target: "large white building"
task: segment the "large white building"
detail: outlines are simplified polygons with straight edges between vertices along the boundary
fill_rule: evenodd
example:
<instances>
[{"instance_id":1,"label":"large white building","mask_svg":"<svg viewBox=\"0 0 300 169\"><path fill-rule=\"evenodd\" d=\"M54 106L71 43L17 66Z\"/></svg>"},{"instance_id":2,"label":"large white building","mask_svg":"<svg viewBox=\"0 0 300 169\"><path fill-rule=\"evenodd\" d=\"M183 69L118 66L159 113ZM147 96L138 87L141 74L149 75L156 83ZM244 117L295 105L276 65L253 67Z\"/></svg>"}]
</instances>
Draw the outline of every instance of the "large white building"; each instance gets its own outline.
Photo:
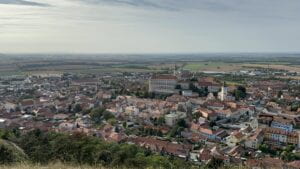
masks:
<instances>
[{"instance_id":1,"label":"large white building","mask_svg":"<svg viewBox=\"0 0 300 169\"><path fill-rule=\"evenodd\" d=\"M177 89L176 91L176 87L178 80L177 82L177 77L172 75L154 75L156 76L152 76L149 81L149 92L158 93L167 94L171 94L178 93Z\"/></svg>"}]
</instances>

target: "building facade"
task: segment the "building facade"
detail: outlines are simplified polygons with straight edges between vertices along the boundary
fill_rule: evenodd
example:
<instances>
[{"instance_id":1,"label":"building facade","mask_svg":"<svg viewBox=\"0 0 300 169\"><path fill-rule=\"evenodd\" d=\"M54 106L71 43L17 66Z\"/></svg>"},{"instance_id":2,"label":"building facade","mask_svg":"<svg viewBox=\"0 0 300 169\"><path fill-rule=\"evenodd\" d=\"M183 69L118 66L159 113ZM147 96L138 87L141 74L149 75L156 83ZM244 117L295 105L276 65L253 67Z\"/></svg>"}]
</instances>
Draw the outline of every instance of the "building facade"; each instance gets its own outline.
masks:
<instances>
[{"instance_id":1,"label":"building facade","mask_svg":"<svg viewBox=\"0 0 300 169\"><path fill-rule=\"evenodd\" d=\"M155 75L157 76L152 76L149 81L149 92L153 93L168 94L174 94L179 92L176 89L177 83L178 85L177 77L172 75Z\"/></svg>"}]
</instances>

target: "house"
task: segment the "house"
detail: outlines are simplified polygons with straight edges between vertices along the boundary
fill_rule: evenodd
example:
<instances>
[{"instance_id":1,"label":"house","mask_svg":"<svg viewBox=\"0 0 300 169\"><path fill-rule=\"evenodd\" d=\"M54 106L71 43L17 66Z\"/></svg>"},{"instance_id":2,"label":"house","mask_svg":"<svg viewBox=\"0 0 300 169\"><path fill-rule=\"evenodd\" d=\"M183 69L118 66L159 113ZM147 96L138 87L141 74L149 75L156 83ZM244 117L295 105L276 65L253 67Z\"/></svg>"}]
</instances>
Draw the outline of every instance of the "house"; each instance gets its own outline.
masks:
<instances>
[{"instance_id":1,"label":"house","mask_svg":"<svg viewBox=\"0 0 300 169\"><path fill-rule=\"evenodd\" d=\"M41 117L48 120L51 119L53 119L54 115L55 115L50 109L46 108L39 108L38 110L34 111L36 114L36 116Z\"/></svg>"},{"instance_id":2,"label":"house","mask_svg":"<svg viewBox=\"0 0 300 169\"><path fill-rule=\"evenodd\" d=\"M56 120L64 120L68 118L70 116L66 114L57 114L53 116L53 119Z\"/></svg>"},{"instance_id":3,"label":"house","mask_svg":"<svg viewBox=\"0 0 300 169\"><path fill-rule=\"evenodd\" d=\"M228 133L224 130L220 129L216 130L213 130L207 127L200 127L199 129L199 133L205 137L211 140L216 141L224 141L224 140L228 135Z\"/></svg>"},{"instance_id":4,"label":"house","mask_svg":"<svg viewBox=\"0 0 300 169\"><path fill-rule=\"evenodd\" d=\"M264 135L264 139L268 141L270 141L278 145L284 144L284 145L288 144L292 144L298 146L299 146L299 134L296 132L295 131L289 132L285 130L277 128L272 128L268 127L263 129Z\"/></svg>"},{"instance_id":5,"label":"house","mask_svg":"<svg viewBox=\"0 0 300 169\"><path fill-rule=\"evenodd\" d=\"M258 149L259 145L263 142L263 134L262 129L257 129L255 132L246 139L244 144L246 148L257 149Z\"/></svg>"},{"instance_id":6,"label":"house","mask_svg":"<svg viewBox=\"0 0 300 169\"><path fill-rule=\"evenodd\" d=\"M293 161L286 164L286 168L289 169L300 169L300 160L295 160L297 161Z\"/></svg>"},{"instance_id":7,"label":"house","mask_svg":"<svg viewBox=\"0 0 300 169\"><path fill-rule=\"evenodd\" d=\"M98 79L90 78L83 78L81 79L73 80L71 84L73 86L93 86L95 87L100 84L100 81Z\"/></svg>"},{"instance_id":8,"label":"house","mask_svg":"<svg viewBox=\"0 0 300 169\"><path fill-rule=\"evenodd\" d=\"M200 89L200 88L204 89L202 88L207 88L208 92L214 93L215 92L219 92L220 88L221 90L221 85L215 82L216 81L212 78L201 78L203 79L199 79L198 81L199 82L195 84L196 87Z\"/></svg>"},{"instance_id":9,"label":"house","mask_svg":"<svg viewBox=\"0 0 300 169\"><path fill-rule=\"evenodd\" d=\"M265 114L266 113L261 113L260 115L259 113L258 119L258 123L261 125L266 126L270 126L270 125L273 120L273 115Z\"/></svg>"},{"instance_id":10,"label":"house","mask_svg":"<svg viewBox=\"0 0 300 169\"><path fill-rule=\"evenodd\" d=\"M289 132L293 131L293 122L294 122L293 120L282 117L274 117L272 122L271 123L271 127L276 128L278 128Z\"/></svg>"},{"instance_id":11,"label":"house","mask_svg":"<svg viewBox=\"0 0 300 169\"><path fill-rule=\"evenodd\" d=\"M152 151L159 152L163 154L173 155L182 158L187 158L192 148L192 146L187 144L178 144L162 140L159 140L152 137L141 137L133 136L135 137L130 137L127 139L129 143L132 143L151 150Z\"/></svg>"},{"instance_id":12,"label":"house","mask_svg":"<svg viewBox=\"0 0 300 169\"><path fill-rule=\"evenodd\" d=\"M186 90L188 90L190 87L190 82L188 81L179 81L178 84L180 85L181 89Z\"/></svg>"},{"instance_id":13,"label":"house","mask_svg":"<svg viewBox=\"0 0 300 169\"><path fill-rule=\"evenodd\" d=\"M268 157L264 157L266 158L258 159L248 159L245 163L246 166L251 169L283 169L284 167L284 162L280 159Z\"/></svg>"},{"instance_id":14,"label":"house","mask_svg":"<svg viewBox=\"0 0 300 169\"><path fill-rule=\"evenodd\" d=\"M246 136L241 132L239 131L235 131L231 133L231 135L226 138L226 144L231 147L235 146L239 143L244 140Z\"/></svg>"},{"instance_id":15,"label":"house","mask_svg":"<svg viewBox=\"0 0 300 169\"><path fill-rule=\"evenodd\" d=\"M33 99L25 99L21 101L20 104L20 108L24 111L30 111L34 109L35 103Z\"/></svg>"},{"instance_id":16,"label":"house","mask_svg":"<svg viewBox=\"0 0 300 169\"><path fill-rule=\"evenodd\" d=\"M215 121L217 119L217 115L214 111L207 109L203 108L199 108L198 111L199 112L201 113L201 116L208 120L213 121Z\"/></svg>"},{"instance_id":17,"label":"house","mask_svg":"<svg viewBox=\"0 0 300 169\"><path fill-rule=\"evenodd\" d=\"M125 112L124 112L126 116L135 116L139 114L139 109L134 106L129 106L125 108Z\"/></svg>"},{"instance_id":18,"label":"house","mask_svg":"<svg viewBox=\"0 0 300 169\"><path fill-rule=\"evenodd\" d=\"M247 151L240 145L236 145L236 146L230 148L230 149L225 153L231 157L238 159L240 159L245 156L245 155Z\"/></svg>"},{"instance_id":19,"label":"house","mask_svg":"<svg viewBox=\"0 0 300 169\"><path fill-rule=\"evenodd\" d=\"M231 109L225 109L223 110L217 110L215 111L218 117L224 119L222 118L227 118L228 119L232 118L233 113Z\"/></svg>"},{"instance_id":20,"label":"house","mask_svg":"<svg viewBox=\"0 0 300 169\"><path fill-rule=\"evenodd\" d=\"M187 102L188 101L187 97L177 94L173 94L173 95L166 98L166 101L169 102L177 103L182 102Z\"/></svg>"},{"instance_id":21,"label":"house","mask_svg":"<svg viewBox=\"0 0 300 169\"><path fill-rule=\"evenodd\" d=\"M212 160L213 156L212 157L210 149L206 148L202 148L199 153L199 161L205 164L208 164L209 161Z\"/></svg>"},{"instance_id":22,"label":"house","mask_svg":"<svg viewBox=\"0 0 300 169\"><path fill-rule=\"evenodd\" d=\"M220 102L214 102L216 101L210 102L212 101L206 103L207 108L214 110L223 110L225 108L224 104Z\"/></svg>"},{"instance_id":23,"label":"house","mask_svg":"<svg viewBox=\"0 0 300 169\"><path fill-rule=\"evenodd\" d=\"M225 164L230 162L230 158L226 155L225 155L223 151L222 151L216 146L214 146L211 150L210 148L211 154L215 159L217 159L222 160Z\"/></svg>"},{"instance_id":24,"label":"house","mask_svg":"<svg viewBox=\"0 0 300 169\"><path fill-rule=\"evenodd\" d=\"M12 110L15 111L18 106L17 103L16 103L12 101L7 101L4 103L4 107L8 113L9 112Z\"/></svg>"}]
</instances>

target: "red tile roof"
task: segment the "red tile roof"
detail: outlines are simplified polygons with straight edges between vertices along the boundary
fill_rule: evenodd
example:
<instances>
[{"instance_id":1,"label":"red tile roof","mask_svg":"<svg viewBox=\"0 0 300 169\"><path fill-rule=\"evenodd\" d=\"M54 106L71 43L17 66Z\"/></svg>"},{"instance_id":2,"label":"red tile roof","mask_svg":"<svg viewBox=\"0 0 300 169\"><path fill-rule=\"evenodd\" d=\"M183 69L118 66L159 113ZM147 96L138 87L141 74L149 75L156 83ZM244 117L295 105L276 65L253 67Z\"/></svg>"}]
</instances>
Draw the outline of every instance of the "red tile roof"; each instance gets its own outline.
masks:
<instances>
[{"instance_id":1,"label":"red tile roof","mask_svg":"<svg viewBox=\"0 0 300 169\"><path fill-rule=\"evenodd\" d=\"M154 77L153 75L151 79L164 80L177 80L177 77L172 75L154 75Z\"/></svg>"}]
</instances>

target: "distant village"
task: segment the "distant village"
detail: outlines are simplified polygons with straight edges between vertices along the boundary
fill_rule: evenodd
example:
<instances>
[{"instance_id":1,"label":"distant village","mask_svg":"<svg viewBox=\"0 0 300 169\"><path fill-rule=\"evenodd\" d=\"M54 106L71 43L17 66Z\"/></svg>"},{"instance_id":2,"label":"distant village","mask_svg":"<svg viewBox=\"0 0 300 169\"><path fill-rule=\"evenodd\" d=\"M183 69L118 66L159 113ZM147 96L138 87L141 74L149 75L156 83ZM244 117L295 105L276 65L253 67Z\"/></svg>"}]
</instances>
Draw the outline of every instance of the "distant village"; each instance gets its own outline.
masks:
<instances>
[{"instance_id":1,"label":"distant village","mask_svg":"<svg viewBox=\"0 0 300 169\"><path fill-rule=\"evenodd\" d=\"M100 138L110 142L134 144L162 155L175 156L200 165L216 159L227 163L247 166L251 168L280 168L299 169L300 163L300 81L289 79L281 80L276 78L272 79L256 78L262 76L267 76L270 72L260 71L242 71L231 73L230 76L248 76L248 84L239 84L229 83L223 78L225 74L216 72L196 73L179 69L173 72L161 73L150 73L146 72L136 73L122 73L114 72L110 73L88 74L65 73L61 74L41 74L21 76L6 76L0 78L0 128L26 132L36 129L43 131L49 131L70 133L79 132ZM295 75L295 73L281 72L275 72L276 74Z\"/></svg>"}]
</instances>

